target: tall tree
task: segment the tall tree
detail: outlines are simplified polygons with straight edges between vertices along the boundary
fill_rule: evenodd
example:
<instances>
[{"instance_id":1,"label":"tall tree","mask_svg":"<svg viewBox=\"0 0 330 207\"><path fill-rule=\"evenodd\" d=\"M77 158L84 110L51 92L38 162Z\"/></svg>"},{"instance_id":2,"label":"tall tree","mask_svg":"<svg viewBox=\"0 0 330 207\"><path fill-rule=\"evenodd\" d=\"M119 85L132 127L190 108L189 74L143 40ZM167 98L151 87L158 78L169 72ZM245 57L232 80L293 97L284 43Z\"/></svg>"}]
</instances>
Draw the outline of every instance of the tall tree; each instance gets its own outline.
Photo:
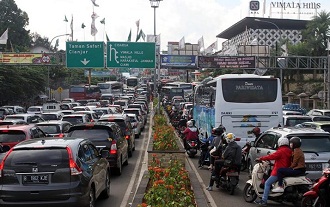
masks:
<instances>
[{"instance_id":1,"label":"tall tree","mask_svg":"<svg viewBox=\"0 0 330 207\"><path fill-rule=\"evenodd\" d=\"M31 40L29 34L29 30L24 29L29 23L29 19L27 13L18 8L14 0L0 0L0 32L4 32L7 28L9 29L8 38L8 42L5 48L6 50L11 51L11 44L15 50L21 51L28 51L31 44Z\"/></svg>"}]
</instances>

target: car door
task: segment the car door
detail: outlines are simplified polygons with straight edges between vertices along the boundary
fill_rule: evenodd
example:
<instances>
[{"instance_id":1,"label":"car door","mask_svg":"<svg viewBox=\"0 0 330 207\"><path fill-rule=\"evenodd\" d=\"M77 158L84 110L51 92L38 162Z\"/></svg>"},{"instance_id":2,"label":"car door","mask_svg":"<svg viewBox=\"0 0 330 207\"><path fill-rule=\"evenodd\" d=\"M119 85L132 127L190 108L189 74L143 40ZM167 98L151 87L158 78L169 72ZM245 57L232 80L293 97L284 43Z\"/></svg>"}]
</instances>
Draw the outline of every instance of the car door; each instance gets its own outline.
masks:
<instances>
[{"instance_id":1,"label":"car door","mask_svg":"<svg viewBox=\"0 0 330 207\"><path fill-rule=\"evenodd\" d=\"M277 141L279 137L280 136L275 133L271 132L265 132L267 133L263 133L256 142L255 141L253 148L252 146L249 153L249 157L252 165L253 167L256 163L255 164L255 159L260 157L265 156L272 153L276 150L277 146Z\"/></svg>"},{"instance_id":2,"label":"car door","mask_svg":"<svg viewBox=\"0 0 330 207\"><path fill-rule=\"evenodd\" d=\"M95 146L93 146L90 142L88 145L91 155L93 162L93 169L94 167L93 173L94 179L96 186L96 195L99 195L102 191L104 188L105 181L106 177L106 165L101 158L98 151Z\"/></svg>"}]
</instances>

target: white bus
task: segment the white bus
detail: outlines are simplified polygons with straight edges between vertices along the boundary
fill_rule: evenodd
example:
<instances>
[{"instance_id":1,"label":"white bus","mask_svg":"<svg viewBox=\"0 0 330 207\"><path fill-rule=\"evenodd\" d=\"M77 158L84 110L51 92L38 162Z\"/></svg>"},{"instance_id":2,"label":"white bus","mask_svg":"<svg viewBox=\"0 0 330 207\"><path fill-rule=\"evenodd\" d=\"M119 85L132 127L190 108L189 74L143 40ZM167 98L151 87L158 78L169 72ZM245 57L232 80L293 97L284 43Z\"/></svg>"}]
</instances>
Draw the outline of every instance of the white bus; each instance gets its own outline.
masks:
<instances>
[{"instance_id":1,"label":"white bus","mask_svg":"<svg viewBox=\"0 0 330 207\"><path fill-rule=\"evenodd\" d=\"M137 77L128 77L126 80L126 85L128 89L136 89L138 85L139 80L138 79Z\"/></svg>"},{"instance_id":2,"label":"white bus","mask_svg":"<svg viewBox=\"0 0 330 207\"><path fill-rule=\"evenodd\" d=\"M108 94L119 95L123 93L123 84L122 82L114 81L107 81L109 82L104 82L96 84L98 85L100 89L102 94Z\"/></svg>"},{"instance_id":3,"label":"white bus","mask_svg":"<svg viewBox=\"0 0 330 207\"><path fill-rule=\"evenodd\" d=\"M183 89L185 93L185 97L186 96L193 93L193 85L192 83L180 82L169 82L164 85L166 86L171 86L178 87Z\"/></svg>"},{"instance_id":4,"label":"white bus","mask_svg":"<svg viewBox=\"0 0 330 207\"><path fill-rule=\"evenodd\" d=\"M198 85L195 90L194 97L194 103L193 116L200 131L207 133L209 137L212 128L222 125L225 127L227 132L231 132L235 134L239 144L244 145L247 141L251 141L255 139L251 131L254 127L259 127L262 132L272 127L283 126L282 99L280 79L269 76L260 76L252 74L225 74L217 77L203 84Z\"/></svg>"}]
</instances>

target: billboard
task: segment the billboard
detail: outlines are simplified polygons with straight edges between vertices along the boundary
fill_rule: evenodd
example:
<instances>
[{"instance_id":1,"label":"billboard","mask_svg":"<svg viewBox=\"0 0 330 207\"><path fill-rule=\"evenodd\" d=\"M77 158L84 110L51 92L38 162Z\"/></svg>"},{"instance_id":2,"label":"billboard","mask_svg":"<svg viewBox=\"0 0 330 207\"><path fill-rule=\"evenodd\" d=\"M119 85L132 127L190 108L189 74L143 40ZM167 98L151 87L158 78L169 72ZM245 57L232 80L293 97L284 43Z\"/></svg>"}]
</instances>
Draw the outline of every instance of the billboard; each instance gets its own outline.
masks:
<instances>
[{"instance_id":1,"label":"billboard","mask_svg":"<svg viewBox=\"0 0 330 207\"><path fill-rule=\"evenodd\" d=\"M255 56L199 56L198 59L198 66L201 68L246 68L244 69L251 68L255 68Z\"/></svg>"},{"instance_id":2,"label":"billboard","mask_svg":"<svg viewBox=\"0 0 330 207\"><path fill-rule=\"evenodd\" d=\"M184 68L196 68L197 66L197 56L193 55L161 55L161 66L163 67L167 67Z\"/></svg>"},{"instance_id":3,"label":"billboard","mask_svg":"<svg viewBox=\"0 0 330 207\"><path fill-rule=\"evenodd\" d=\"M61 64L63 59L63 57L61 57L61 54L55 53L56 54L38 53L1 53L0 51L0 63L5 64L32 64L37 65L46 64Z\"/></svg>"}]
</instances>

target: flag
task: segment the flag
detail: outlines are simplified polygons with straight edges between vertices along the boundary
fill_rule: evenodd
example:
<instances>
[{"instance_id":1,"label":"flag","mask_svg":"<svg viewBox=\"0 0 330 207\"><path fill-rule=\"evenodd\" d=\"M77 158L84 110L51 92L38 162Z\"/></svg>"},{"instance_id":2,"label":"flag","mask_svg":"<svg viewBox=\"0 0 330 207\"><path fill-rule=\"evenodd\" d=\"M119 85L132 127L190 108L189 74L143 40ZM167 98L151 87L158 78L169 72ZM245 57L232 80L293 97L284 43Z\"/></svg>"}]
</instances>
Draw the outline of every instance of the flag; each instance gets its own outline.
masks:
<instances>
[{"instance_id":1,"label":"flag","mask_svg":"<svg viewBox=\"0 0 330 207\"><path fill-rule=\"evenodd\" d=\"M288 56L288 52L287 45L285 42L281 47L282 52L282 56Z\"/></svg>"},{"instance_id":2,"label":"flag","mask_svg":"<svg viewBox=\"0 0 330 207\"><path fill-rule=\"evenodd\" d=\"M96 4L96 0L91 0L94 6L99 7L99 6L100 5Z\"/></svg>"},{"instance_id":3,"label":"flag","mask_svg":"<svg viewBox=\"0 0 330 207\"><path fill-rule=\"evenodd\" d=\"M1 35L0 40L0 44L7 44L8 36L8 27L5 32Z\"/></svg>"},{"instance_id":4,"label":"flag","mask_svg":"<svg viewBox=\"0 0 330 207\"><path fill-rule=\"evenodd\" d=\"M107 42L110 42L110 40L106 32L106 38Z\"/></svg>"},{"instance_id":5,"label":"flag","mask_svg":"<svg viewBox=\"0 0 330 207\"><path fill-rule=\"evenodd\" d=\"M137 27L136 39L136 43L138 41L140 37L139 36L139 29L140 19L135 22Z\"/></svg>"},{"instance_id":6,"label":"flag","mask_svg":"<svg viewBox=\"0 0 330 207\"><path fill-rule=\"evenodd\" d=\"M141 29L138 35L137 34L136 43L141 37L144 41L146 36L145 35L145 34L142 29Z\"/></svg>"},{"instance_id":7,"label":"flag","mask_svg":"<svg viewBox=\"0 0 330 207\"><path fill-rule=\"evenodd\" d=\"M65 14L65 18L64 21L67 22L68 22L68 20Z\"/></svg>"},{"instance_id":8,"label":"flag","mask_svg":"<svg viewBox=\"0 0 330 207\"><path fill-rule=\"evenodd\" d=\"M94 13L91 15L92 20L91 27L91 35L94 36L96 35L98 31L95 25L95 19L99 17L96 13L92 12Z\"/></svg>"},{"instance_id":9,"label":"flag","mask_svg":"<svg viewBox=\"0 0 330 207\"><path fill-rule=\"evenodd\" d=\"M128 36L127 42L131 42L131 29L130 32Z\"/></svg>"},{"instance_id":10,"label":"flag","mask_svg":"<svg viewBox=\"0 0 330 207\"><path fill-rule=\"evenodd\" d=\"M185 49L185 39L183 36L179 43L179 49L178 47L179 50L184 49Z\"/></svg>"},{"instance_id":11,"label":"flag","mask_svg":"<svg viewBox=\"0 0 330 207\"><path fill-rule=\"evenodd\" d=\"M101 24L105 24L105 18L103 18L100 22Z\"/></svg>"},{"instance_id":12,"label":"flag","mask_svg":"<svg viewBox=\"0 0 330 207\"><path fill-rule=\"evenodd\" d=\"M206 54L211 53L213 53L213 50L217 50L218 46L217 48L217 41L216 41L210 45L205 51Z\"/></svg>"},{"instance_id":13,"label":"flag","mask_svg":"<svg viewBox=\"0 0 330 207\"><path fill-rule=\"evenodd\" d=\"M139 30L140 19L135 22L137 27L137 30Z\"/></svg>"},{"instance_id":14,"label":"flag","mask_svg":"<svg viewBox=\"0 0 330 207\"><path fill-rule=\"evenodd\" d=\"M57 39L55 45L55 50L59 45L59 39Z\"/></svg>"},{"instance_id":15,"label":"flag","mask_svg":"<svg viewBox=\"0 0 330 207\"><path fill-rule=\"evenodd\" d=\"M330 42L328 38L327 43L327 49L325 50L330 51Z\"/></svg>"},{"instance_id":16,"label":"flag","mask_svg":"<svg viewBox=\"0 0 330 207\"><path fill-rule=\"evenodd\" d=\"M71 24L70 22L71 36L72 41L73 39L73 16L72 14Z\"/></svg>"},{"instance_id":17,"label":"flag","mask_svg":"<svg viewBox=\"0 0 330 207\"><path fill-rule=\"evenodd\" d=\"M204 42L203 35L198 41L199 52L200 51L204 49Z\"/></svg>"},{"instance_id":18,"label":"flag","mask_svg":"<svg viewBox=\"0 0 330 207\"><path fill-rule=\"evenodd\" d=\"M84 23L82 23L81 28L84 29L86 27Z\"/></svg>"}]
</instances>

